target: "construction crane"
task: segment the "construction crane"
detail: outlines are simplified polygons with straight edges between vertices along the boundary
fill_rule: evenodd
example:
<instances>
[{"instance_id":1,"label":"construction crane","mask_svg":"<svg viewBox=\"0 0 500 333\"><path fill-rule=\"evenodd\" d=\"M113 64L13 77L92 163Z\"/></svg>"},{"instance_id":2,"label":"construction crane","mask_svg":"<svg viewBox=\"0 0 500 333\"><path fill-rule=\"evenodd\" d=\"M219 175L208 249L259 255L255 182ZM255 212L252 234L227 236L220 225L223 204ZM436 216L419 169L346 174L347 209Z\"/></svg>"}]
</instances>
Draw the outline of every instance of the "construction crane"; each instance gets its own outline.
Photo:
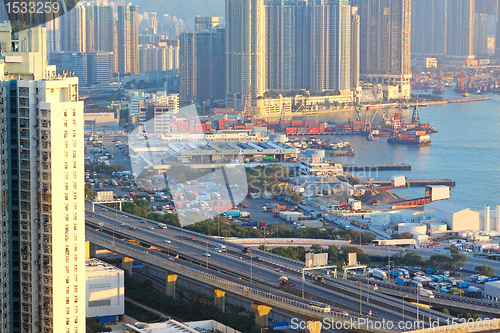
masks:
<instances>
[{"instance_id":1,"label":"construction crane","mask_svg":"<svg viewBox=\"0 0 500 333\"><path fill-rule=\"evenodd\" d=\"M378 113L379 109L376 109L374 115L370 119L369 114L369 110L368 106L366 112L365 117L364 130L366 133L370 133L372 128L372 124L374 120Z\"/></svg>"},{"instance_id":2,"label":"construction crane","mask_svg":"<svg viewBox=\"0 0 500 333\"><path fill-rule=\"evenodd\" d=\"M418 103L419 95L417 92L417 97L415 106L413 112L411 122L412 123L417 127L421 126L420 125L420 122L418 110Z\"/></svg>"},{"instance_id":3,"label":"construction crane","mask_svg":"<svg viewBox=\"0 0 500 333\"><path fill-rule=\"evenodd\" d=\"M252 100L251 102L252 96L252 85L250 85L249 92L249 93L246 99L243 112L243 116L242 123L244 124L247 119L249 119L252 114Z\"/></svg>"},{"instance_id":4,"label":"construction crane","mask_svg":"<svg viewBox=\"0 0 500 333\"><path fill-rule=\"evenodd\" d=\"M360 121L361 119L360 110L358 109L358 105L354 104L354 107L357 114L357 121Z\"/></svg>"}]
</instances>

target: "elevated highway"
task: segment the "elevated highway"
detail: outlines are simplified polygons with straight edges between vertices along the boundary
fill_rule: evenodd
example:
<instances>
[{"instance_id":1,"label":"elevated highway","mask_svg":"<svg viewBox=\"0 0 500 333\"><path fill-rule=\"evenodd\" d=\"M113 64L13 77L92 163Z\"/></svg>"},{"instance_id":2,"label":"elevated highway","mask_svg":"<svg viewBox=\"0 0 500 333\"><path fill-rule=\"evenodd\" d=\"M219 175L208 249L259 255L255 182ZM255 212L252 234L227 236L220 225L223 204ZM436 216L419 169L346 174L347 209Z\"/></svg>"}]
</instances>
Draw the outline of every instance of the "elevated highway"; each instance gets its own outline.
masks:
<instances>
[{"instance_id":1,"label":"elevated highway","mask_svg":"<svg viewBox=\"0 0 500 333\"><path fill-rule=\"evenodd\" d=\"M146 230L146 224L141 223L141 219L108 208L98 207L95 213L87 212L87 222L95 227L102 222L109 230L126 237L139 240L143 243L149 243L179 254L192 262L207 263L204 271L213 270L233 274L230 276L249 282L251 286L256 278L263 280L268 286L275 285L281 275L287 275L296 286L300 288L303 263L266 252L252 249L253 255L245 255L241 253L242 245L227 243L228 254L220 254L210 250L218 243L224 242L216 238L169 226L167 230L158 229L152 230ZM327 303L349 310L352 314L354 309L360 309L360 300L364 314L372 309L374 315L392 321L398 321L402 319L401 308L402 303L398 292L385 294L379 292L373 293L373 287L366 283L362 283L361 293L359 282L327 278L324 285L307 282L304 287L306 296L316 300L321 299L331 300ZM420 311L420 316L427 320L430 314L431 319L446 322L450 317L438 312ZM408 302L404 303L406 318L416 317L417 307ZM466 298L458 300L452 300L459 308L470 310L471 305L482 307L484 304L465 304ZM498 309L482 309L486 315L498 314ZM136 230L120 227L120 222L136 226ZM172 241L171 246L164 243L165 237ZM149 221L148 225L156 227L156 222ZM325 275L325 271L317 271L317 275ZM210 258L202 256L206 252L211 254ZM259 256L259 260L251 260L255 255ZM431 304L438 304L439 300L434 299ZM450 300L442 300L449 306ZM316 275L311 275L307 278L313 279ZM279 268L283 273L274 272ZM404 295L412 295L407 290Z\"/></svg>"}]
</instances>

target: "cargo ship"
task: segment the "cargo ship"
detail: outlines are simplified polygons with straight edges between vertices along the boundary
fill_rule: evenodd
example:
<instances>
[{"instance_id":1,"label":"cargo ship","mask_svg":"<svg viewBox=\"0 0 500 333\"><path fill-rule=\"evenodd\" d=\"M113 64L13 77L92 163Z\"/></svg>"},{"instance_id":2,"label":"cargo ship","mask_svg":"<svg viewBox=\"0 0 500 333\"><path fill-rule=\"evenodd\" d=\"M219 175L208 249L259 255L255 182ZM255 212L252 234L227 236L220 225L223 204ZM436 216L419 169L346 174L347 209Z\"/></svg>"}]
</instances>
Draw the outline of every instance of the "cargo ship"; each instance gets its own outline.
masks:
<instances>
[{"instance_id":1,"label":"cargo ship","mask_svg":"<svg viewBox=\"0 0 500 333\"><path fill-rule=\"evenodd\" d=\"M417 131L413 130L404 132L404 129L402 129L403 122L403 118L400 113L396 113L394 117L393 125L391 135L387 142L393 144L401 144L419 146L430 145L431 141L429 136L426 131ZM420 125L418 113L418 101L414 111L412 118L412 122L418 126Z\"/></svg>"},{"instance_id":2,"label":"cargo ship","mask_svg":"<svg viewBox=\"0 0 500 333\"><path fill-rule=\"evenodd\" d=\"M405 133L404 133L397 136L390 137L387 141L388 143L395 144L399 144L412 145L419 146L430 145L431 141L429 135L427 134L414 134L417 133L426 133L423 131L413 131Z\"/></svg>"}]
</instances>

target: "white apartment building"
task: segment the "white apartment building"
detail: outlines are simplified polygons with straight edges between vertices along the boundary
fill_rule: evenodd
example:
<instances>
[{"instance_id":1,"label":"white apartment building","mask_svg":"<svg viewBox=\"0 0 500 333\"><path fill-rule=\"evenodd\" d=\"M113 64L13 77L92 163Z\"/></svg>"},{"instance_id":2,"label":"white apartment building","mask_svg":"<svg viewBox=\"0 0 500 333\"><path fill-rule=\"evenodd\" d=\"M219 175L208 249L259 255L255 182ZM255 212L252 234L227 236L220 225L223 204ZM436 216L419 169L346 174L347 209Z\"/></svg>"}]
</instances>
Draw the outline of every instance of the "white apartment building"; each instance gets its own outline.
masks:
<instances>
[{"instance_id":1,"label":"white apartment building","mask_svg":"<svg viewBox=\"0 0 500 333\"><path fill-rule=\"evenodd\" d=\"M0 218L6 217L8 222L1 233L2 243L7 242L12 250L7 256L8 260L4 267L2 281L9 290L1 299L9 310L2 313L0 324L1 332L85 333L85 301L84 258L85 254L84 167L84 137L83 102L78 101L78 78L55 77L55 67L46 65L46 30L40 27L19 32L17 40L11 40L10 26L2 25L0 29L0 40L10 42L2 43L0 71L0 85L3 94L4 122L0 123L1 132L8 131L1 144L7 145L7 165L2 162L3 174L9 175L1 184L8 206Z\"/></svg>"}]
</instances>

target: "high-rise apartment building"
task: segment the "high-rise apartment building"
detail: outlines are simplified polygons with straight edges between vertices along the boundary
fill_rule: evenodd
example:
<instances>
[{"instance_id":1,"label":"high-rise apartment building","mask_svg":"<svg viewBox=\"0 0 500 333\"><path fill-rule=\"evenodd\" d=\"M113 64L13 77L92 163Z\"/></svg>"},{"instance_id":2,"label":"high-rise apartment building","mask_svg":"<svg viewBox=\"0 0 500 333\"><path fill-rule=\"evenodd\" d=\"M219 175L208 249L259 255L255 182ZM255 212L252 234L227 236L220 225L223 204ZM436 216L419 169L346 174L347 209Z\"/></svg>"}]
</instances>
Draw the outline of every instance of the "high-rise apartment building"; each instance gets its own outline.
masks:
<instances>
[{"instance_id":1,"label":"high-rise apartment building","mask_svg":"<svg viewBox=\"0 0 500 333\"><path fill-rule=\"evenodd\" d=\"M181 104L187 104L196 101L202 102L203 101L225 99L226 69L225 62L225 34L226 30L223 28L216 27L209 30L205 29L197 32L187 32L180 35L180 50L179 54L180 64L180 88Z\"/></svg>"},{"instance_id":2,"label":"high-rise apartment building","mask_svg":"<svg viewBox=\"0 0 500 333\"><path fill-rule=\"evenodd\" d=\"M351 41L350 45L351 51L350 62L350 84L351 88L355 88L359 86L360 64L360 18L357 7L352 7L351 9L352 13L351 18Z\"/></svg>"},{"instance_id":3,"label":"high-rise apartment building","mask_svg":"<svg viewBox=\"0 0 500 333\"><path fill-rule=\"evenodd\" d=\"M195 32L197 32L203 30L210 30L210 29L219 25L219 17L195 17Z\"/></svg>"},{"instance_id":4,"label":"high-rise apartment building","mask_svg":"<svg viewBox=\"0 0 500 333\"><path fill-rule=\"evenodd\" d=\"M114 68L114 57L113 53L109 52L88 52L87 55L87 83L89 86L99 84L108 84L113 82Z\"/></svg>"},{"instance_id":5,"label":"high-rise apartment building","mask_svg":"<svg viewBox=\"0 0 500 333\"><path fill-rule=\"evenodd\" d=\"M138 56L139 50L139 46L138 42L139 38L139 20L138 5L127 4L129 5L124 5L118 6L117 10L116 33L117 34L116 57L117 62L116 67L117 71L122 74L135 73L139 73L139 61Z\"/></svg>"},{"instance_id":6,"label":"high-rise apartment building","mask_svg":"<svg viewBox=\"0 0 500 333\"><path fill-rule=\"evenodd\" d=\"M168 45L164 42L158 42L160 43L155 43L140 45L139 50L139 72L167 71L173 69L177 69L179 64L179 47L166 46Z\"/></svg>"},{"instance_id":7,"label":"high-rise apartment building","mask_svg":"<svg viewBox=\"0 0 500 333\"><path fill-rule=\"evenodd\" d=\"M370 74L381 75L411 75L410 60L411 16L411 0L352 0L351 5L359 7L359 12L361 24L360 29L360 73L366 75Z\"/></svg>"},{"instance_id":8,"label":"high-rise apartment building","mask_svg":"<svg viewBox=\"0 0 500 333\"><path fill-rule=\"evenodd\" d=\"M388 97L393 98L410 98L411 60L410 53L411 43L411 0L351 0L351 5L357 7L360 18L360 75L372 82L381 84L385 87L392 86L398 86L398 93ZM385 88L386 93L389 88Z\"/></svg>"},{"instance_id":9,"label":"high-rise apartment building","mask_svg":"<svg viewBox=\"0 0 500 333\"><path fill-rule=\"evenodd\" d=\"M0 124L1 139L0 166L3 170L1 188L2 193L1 234L2 287L0 287L2 311L0 321L1 332L85 332L85 250L84 173L83 102L78 101L78 78L57 77L54 68L46 64L46 31L40 27L20 32L12 41L10 28L3 24L0 28L0 39L10 43L3 44L2 57L6 62L0 61L1 116L3 120ZM12 45L18 45L19 49L13 49ZM17 60L13 62L8 59L13 57Z\"/></svg>"},{"instance_id":10,"label":"high-rise apartment building","mask_svg":"<svg viewBox=\"0 0 500 333\"><path fill-rule=\"evenodd\" d=\"M331 90L344 90L350 88L351 46L351 8L348 1L342 0L309 1L297 0L293 1L283 0L269 0L265 2L266 8L268 85L268 89L277 90L310 89L318 91Z\"/></svg>"},{"instance_id":11,"label":"high-rise apartment building","mask_svg":"<svg viewBox=\"0 0 500 333\"><path fill-rule=\"evenodd\" d=\"M197 88L197 68L196 45L196 32L186 32L179 35L180 45L179 53L180 63L180 75L179 73L180 81L180 93L181 105L190 104L196 100Z\"/></svg>"},{"instance_id":12,"label":"high-rise apartment building","mask_svg":"<svg viewBox=\"0 0 500 333\"><path fill-rule=\"evenodd\" d=\"M454 0L452 4L448 3L447 10L447 33L446 52L449 57L469 58L474 56L474 28L475 0Z\"/></svg>"},{"instance_id":13,"label":"high-rise apartment building","mask_svg":"<svg viewBox=\"0 0 500 333\"><path fill-rule=\"evenodd\" d=\"M478 57L484 57L488 56L488 13L475 13L474 26L474 55Z\"/></svg>"},{"instance_id":14,"label":"high-rise apartment building","mask_svg":"<svg viewBox=\"0 0 500 333\"><path fill-rule=\"evenodd\" d=\"M263 0L226 0L226 94L235 94L248 95L251 88L253 96L262 96L267 89L266 43L266 15Z\"/></svg>"},{"instance_id":15,"label":"high-rise apartment building","mask_svg":"<svg viewBox=\"0 0 500 333\"><path fill-rule=\"evenodd\" d=\"M446 0L412 0L411 36L411 48L412 56L427 56L429 57L444 56L446 52L446 22L447 18L445 8Z\"/></svg>"},{"instance_id":16,"label":"high-rise apartment building","mask_svg":"<svg viewBox=\"0 0 500 333\"><path fill-rule=\"evenodd\" d=\"M78 3L67 15L63 15L65 24L64 28L61 32L65 38L65 46L64 51L87 52L87 43L86 39L87 35L87 31L86 6L82 3Z\"/></svg>"}]
</instances>

